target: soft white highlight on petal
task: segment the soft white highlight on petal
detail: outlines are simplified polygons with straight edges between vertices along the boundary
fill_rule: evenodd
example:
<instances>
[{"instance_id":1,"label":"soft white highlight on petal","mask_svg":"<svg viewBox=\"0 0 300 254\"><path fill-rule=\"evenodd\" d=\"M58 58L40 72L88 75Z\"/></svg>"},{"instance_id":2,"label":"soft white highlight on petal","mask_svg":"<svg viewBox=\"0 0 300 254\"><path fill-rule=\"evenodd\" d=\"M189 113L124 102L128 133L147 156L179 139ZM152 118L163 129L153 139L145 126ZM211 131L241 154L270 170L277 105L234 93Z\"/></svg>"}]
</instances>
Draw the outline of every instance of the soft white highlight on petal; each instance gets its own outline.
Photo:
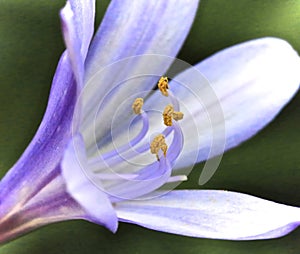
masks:
<instances>
[{"instance_id":1,"label":"soft white highlight on petal","mask_svg":"<svg viewBox=\"0 0 300 254\"><path fill-rule=\"evenodd\" d=\"M91 38L93 34L94 28L94 22L95 4L94 0L90 0L84 1L81 0L77 1L71 0L66 3L65 7L61 10L60 14L62 26L62 30L64 39L70 59L72 67L77 83L80 88L83 86L84 70L84 64Z\"/></svg>"},{"instance_id":2,"label":"soft white highlight on petal","mask_svg":"<svg viewBox=\"0 0 300 254\"><path fill-rule=\"evenodd\" d=\"M60 14L62 26L63 36L64 34L64 40L67 48L67 52L70 60L75 78L78 86L82 87L84 67L84 60L82 54L78 53L80 52L80 39L78 38L78 34L76 30L76 27L74 27L74 14L72 10L69 2L67 2L65 7L61 10Z\"/></svg>"},{"instance_id":3,"label":"soft white highlight on petal","mask_svg":"<svg viewBox=\"0 0 300 254\"><path fill-rule=\"evenodd\" d=\"M87 54L91 39L94 33L94 27L95 5L95 0L69 0L70 6L75 15L74 18L74 24L73 24L76 28L77 33L79 38L81 42L81 48L80 48L82 56L85 58Z\"/></svg>"},{"instance_id":4,"label":"soft white highlight on petal","mask_svg":"<svg viewBox=\"0 0 300 254\"><path fill-rule=\"evenodd\" d=\"M165 232L189 236L219 239L240 240L266 239L279 237L288 233L297 227L300 223L300 209L257 198L249 195L226 191L206 190L187 190L183 191L173 191L167 194L151 200L123 202L116 204L117 215L121 221L137 224L148 228Z\"/></svg>"},{"instance_id":5,"label":"soft white highlight on petal","mask_svg":"<svg viewBox=\"0 0 300 254\"><path fill-rule=\"evenodd\" d=\"M66 186L69 193L83 208L92 219L95 223L101 224L105 226L109 229L114 232L117 230L118 223L116 215L114 210L106 194L97 186L92 183L89 179L82 167L85 167L86 158L84 158L85 153L84 146L83 142L80 136L75 136L70 142L65 152L63 160L61 165L62 169L62 174L66 182Z\"/></svg>"}]
</instances>

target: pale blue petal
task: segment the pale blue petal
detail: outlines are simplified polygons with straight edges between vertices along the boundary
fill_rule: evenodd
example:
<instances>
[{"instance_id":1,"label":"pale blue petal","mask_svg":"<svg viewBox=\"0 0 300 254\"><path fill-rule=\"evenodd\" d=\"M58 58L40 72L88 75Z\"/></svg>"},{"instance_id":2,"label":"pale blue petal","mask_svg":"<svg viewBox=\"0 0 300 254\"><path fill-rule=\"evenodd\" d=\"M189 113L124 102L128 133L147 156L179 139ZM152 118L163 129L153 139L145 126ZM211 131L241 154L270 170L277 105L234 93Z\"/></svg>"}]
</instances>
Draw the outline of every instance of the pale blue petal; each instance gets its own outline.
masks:
<instances>
[{"instance_id":1,"label":"pale blue petal","mask_svg":"<svg viewBox=\"0 0 300 254\"><path fill-rule=\"evenodd\" d=\"M119 176L115 175L115 179L112 185L107 188L110 195L110 199L114 201L138 199L142 196L152 192L162 186L167 182L171 175L172 169L170 164L168 160L162 156L160 162L156 162L145 167L138 172L138 176L132 179L125 179ZM130 167L130 165L127 166Z\"/></svg>"},{"instance_id":2,"label":"pale blue petal","mask_svg":"<svg viewBox=\"0 0 300 254\"><path fill-rule=\"evenodd\" d=\"M271 121L290 100L299 89L300 77L300 59L298 55L288 43L280 39L274 38L264 38L250 41L225 49L175 77L170 84L170 89L179 100L185 115L184 119L179 122L183 130L185 141L183 151L178 160L175 168L185 167L197 162L203 161L223 151L222 147L227 150L238 145L254 135ZM161 93L157 92L145 103L145 107L157 109L163 108L166 103L166 99L162 99ZM221 148L211 151L212 146ZM202 76L208 78L209 84Z\"/></svg>"},{"instance_id":3,"label":"pale blue petal","mask_svg":"<svg viewBox=\"0 0 300 254\"><path fill-rule=\"evenodd\" d=\"M158 54L172 56L176 56L180 49L189 31L195 16L199 0L150 1L144 0L113 0L110 5L93 40L87 61L87 73L89 77L94 75L98 70L119 60L136 55L149 54ZM156 63L165 70L168 68L163 63ZM149 68L158 68L158 66L149 66ZM103 84L103 88L109 86L109 84Z\"/></svg>"},{"instance_id":4,"label":"pale blue petal","mask_svg":"<svg viewBox=\"0 0 300 254\"><path fill-rule=\"evenodd\" d=\"M176 56L180 49L189 31L195 16L199 0L150 1L146 0L114 0L111 3L90 48L87 60L85 81L84 108L84 116L83 131L85 140L93 138L87 136L95 131L92 128L96 127L97 131L96 136L100 138L109 130L109 123L101 120L111 117L116 106L130 95L146 90L147 92L156 84L158 77L165 73L172 62L173 58L164 58L154 57L157 55L166 55L172 57ZM155 54L152 58L131 57L145 54ZM101 117L95 118L95 112L101 111ZM130 80L126 85L122 85L122 82ZM104 103L104 107L99 109L100 103ZM91 124L95 120L95 125ZM105 103L102 100L107 99Z\"/></svg>"},{"instance_id":5,"label":"pale blue petal","mask_svg":"<svg viewBox=\"0 0 300 254\"><path fill-rule=\"evenodd\" d=\"M236 240L246 240L276 238L284 235L295 229L300 223L300 209L293 207L280 204L244 194L226 191L208 190L185 190L183 191L172 191L167 194L157 198L141 201L130 201L117 203L115 207L120 221L132 223L155 230L182 235L205 238Z\"/></svg>"},{"instance_id":6,"label":"pale blue petal","mask_svg":"<svg viewBox=\"0 0 300 254\"><path fill-rule=\"evenodd\" d=\"M75 199L92 219L95 222L105 226L109 229L114 232L117 230L118 222L116 215L111 203L108 198L107 194L97 186L93 184L85 173L84 169L86 160L87 159L82 157L85 155L85 148L82 140L79 136L75 136L70 142L65 152L61 165L62 170L62 174L65 180L68 193Z\"/></svg>"}]
</instances>

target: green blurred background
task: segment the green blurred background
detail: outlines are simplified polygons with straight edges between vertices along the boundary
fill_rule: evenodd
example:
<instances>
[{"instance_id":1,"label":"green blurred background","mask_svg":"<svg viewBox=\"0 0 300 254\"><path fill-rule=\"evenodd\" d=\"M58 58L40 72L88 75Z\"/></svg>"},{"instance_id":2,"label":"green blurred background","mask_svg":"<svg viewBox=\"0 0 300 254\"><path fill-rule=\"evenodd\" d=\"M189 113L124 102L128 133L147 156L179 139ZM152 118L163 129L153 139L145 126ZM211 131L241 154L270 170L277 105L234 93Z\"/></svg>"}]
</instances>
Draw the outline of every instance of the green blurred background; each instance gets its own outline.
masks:
<instances>
[{"instance_id":1,"label":"green blurred background","mask_svg":"<svg viewBox=\"0 0 300 254\"><path fill-rule=\"evenodd\" d=\"M32 138L41 120L46 105L52 77L59 57L64 48L60 32L58 13L65 1L31 0L0 0L0 156L0 172L1 176L14 164ZM54 224L38 230L0 248L0 254L51 253L211 253L279 253L299 253L300 245L300 229L281 239L245 242L238 242L189 238L151 231L133 225L121 224L116 236L100 226L81 221L73 221ZM300 139L299 132L300 122L299 115L300 95L298 94L273 122L254 138L226 154L217 172L204 188L225 189L247 193L291 205L300 206L300 174L299 155ZM182 59L192 64L223 48L249 39L267 36L276 36L288 40L300 53L300 1L264 0L202 0L193 28L179 56ZM197 182L200 172L196 168L190 176L190 180L181 187L188 188L199 188ZM109 1L97 1L97 24L99 24Z\"/></svg>"}]
</instances>

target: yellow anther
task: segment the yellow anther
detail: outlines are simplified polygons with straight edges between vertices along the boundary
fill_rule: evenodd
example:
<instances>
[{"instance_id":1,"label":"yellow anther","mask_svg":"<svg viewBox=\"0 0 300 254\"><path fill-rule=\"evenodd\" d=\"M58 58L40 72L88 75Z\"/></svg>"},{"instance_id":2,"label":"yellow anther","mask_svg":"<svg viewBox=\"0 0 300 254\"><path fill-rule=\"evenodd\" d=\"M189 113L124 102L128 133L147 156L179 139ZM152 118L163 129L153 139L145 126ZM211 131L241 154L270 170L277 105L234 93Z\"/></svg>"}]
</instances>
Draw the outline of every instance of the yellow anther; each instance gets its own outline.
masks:
<instances>
[{"instance_id":1,"label":"yellow anther","mask_svg":"<svg viewBox=\"0 0 300 254\"><path fill-rule=\"evenodd\" d=\"M132 103L132 108L135 114L141 114L141 110L143 105L143 98L139 98L135 99L135 100L133 104Z\"/></svg>"},{"instance_id":2,"label":"yellow anther","mask_svg":"<svg viewBox=\"0 0 300 254\"><path fill-rule=\"evenodd\" d=\"M173 119L177 121L180 120L182 120L184 115L182 112L178 112L174 111L173 114Z\"/></svg>"},{"instance_id":3,"label":"yellow anther","mask_svg":"<svg viewBox=\"0 0 300 254\"><path fill-rule=\"evenodd\" d=\"M170 104L166 106L163 113L163 120L165 125L168 126L172 126L172 119L176 120L177 121L183 119L184 114L181 112L174 111L174 109L172 105Z\"/></svg>"},{"instance_id":4,"label":"yellow anther","mask_svg":"<svg viewBox=\"0 0 300 254\"><path fill-rule=\"evenodd\" d=\"M168 147L165 141L165 138L163 134L158 134L153 140L150 145L150 149L151 153L156 155L157 160L159 161L159 155L158 157L159 150L162 150L165 157L166 157L166 154Z\"/></svg>"},{"instance_id":5,"label":"yellow anther","mask_svg":"<svg viewBox=\"0 0 300 254\"><path fill-rule=\"evenodd\" d=\"M173 106L169 104L169 105L166 106L163 113L163 120L165 125L168 126L172 126L172 116L174 111Z\"/></svg>"},{"instance_id":6,"label":"yellow anther","mask_svg":"<svg viewBox=\"0 0 300 254\"><path fill-rule=\"evenodd\" d=\"M168 83L168 78L166 77L161 77L159 81L158 82L158 87L161 92L164 96L168 96L168 92L167 89L169 88Z\"/></svg>"}]
</instances>

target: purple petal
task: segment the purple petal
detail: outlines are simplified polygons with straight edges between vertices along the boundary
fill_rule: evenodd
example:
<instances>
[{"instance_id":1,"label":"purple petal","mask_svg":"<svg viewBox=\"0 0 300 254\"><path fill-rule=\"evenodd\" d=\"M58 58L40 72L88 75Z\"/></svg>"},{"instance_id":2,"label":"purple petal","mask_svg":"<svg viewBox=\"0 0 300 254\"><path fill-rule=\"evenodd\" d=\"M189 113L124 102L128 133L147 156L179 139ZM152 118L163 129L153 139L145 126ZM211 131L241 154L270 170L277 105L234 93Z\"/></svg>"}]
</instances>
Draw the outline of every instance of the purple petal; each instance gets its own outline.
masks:
<instances>
[{"instance_id":1,"label":"purple petal","mask_svg":"<svg viewBox=\"0 0 300 254\"><path fill-rule=\"evenodd\" d=\"M300 223L300 209L293 207L280 204L244 194L226 191L208 190L187 190L183 191L173 191L163 196L151 200L139 201L130 201L117 203L115 208L118 216L121 221L137 224L144 227L165 232L195 237L235 240L246 240L276 238L284 235L295 229Z\"/></svg>"},{"instance_id":2,"label":"purple petal","mask_svg":"<svg viewBox=\"0 0 300 254\"><path fill-rule=\"evenodd\" d=\"M59 173L55 178L42 188L39 191L35 196L30 199L25 203L23 203L23 194L26 194L26 188L30 190L30 185L35 185L31 182L29 185L22 189L17 193L19 202L17 202L15 207L8 212L0 216L0 244L6 242L40 227L48 224L60 221L79 219L84 219L89 221L96 222L93 217L86 213L80 206L65 190L65 181ZM1 211L7 207L1 204ZM1 200L5 200L6 197L1 197Z\"/></svg>"},{"instance_id":3,"label":"purple petal","mask_svg":"<svg viewBox=\"0 0 300 254\"><path fill-rule=\"evenodd\" d=\"M44 190L32 199L24 206L18 206L0 218L0 244L13 239L23 234L27 233L44 225L60 221L78 219L82 219L91 220L82 209L63 189L62 177L58 177L55 181L47 186Z\"/></svg>"},{"instance_id":4,"label":"purple petal","mask_svg":"<svg viewBox=\"0 0 300 254\"><path fill-rule=\"evenodd\" d=\"M62 29L65 42L67 49L68 54L70 58L75 77L79 87L83 87L84 64L90 42L93 34L94 28L95 2L94 0L89 0L85 1L81 0L78 1L72 0L67 2L65 6L61 11L60 15L62 24Z\"/></svg>"},{"instance_id":5,"label":"purple petal","mask_svg":"<svg viewBox=\"0 0 300 254\"><path fill-rule=\"evenodd\" d=\"M68 57L64 53L59 63L54 77L46 112L39 128L36 134L31 142L16 164L14 165L0 182L0 197L2 197L0 201L0 216L9 212L14 206L21 206L27 202L59 174L59 168L57 167L62 157L65 148L71 136L71 129L74 107L77 99L76 95L77 91ZM34 184L31 183L34 178Z\"/></svg>"},{"instance_id":6,"label":"purple petal","mask_svg":"<svg viewBox=\"0 0 300 254\"><path fill-rule=\"evenodd\" d=\"M117 230L118 222L115 212L108 198L107 194L103 192L98 185L94 185L89 179L84 170L86 159L82 157L85 155L85 148L82 140L79 136L75 136L70 142L65 152L63 160L61 165L62 169L62 174L66 182L66 187L68 192L85 210L93 219L93 221L97 223L105 226L114 232Z\"/></svg>"},{"instance_id":7,"label":"purple petal","mask_svg":"<svg viewBox=\"0 0 300 254\"><path fill-rule=\"evenodd\" d=\"M88 90L84 96L84 106L85 126L82 128L91 128L91 122L95 120L94 109L98 109L101 101L110 93L109 98L105 103L105 107L101 108L101 116L96 121L97 137L101 137L109 128L101 119L111 116L116 105L121 102L130 95L137 92L151 89L157 81L157 77L162 75L168 68L179 51L191 27L198 5L198 0L153 1L143 0L134 0L116 1L111 2L109 7L98 31L91 45L87 60L85 82ZM118 86L124 82L136 77L140 78L131 82L126 85ZM146 54L153 54L153 58L134 57ZM160 58L156 55L166 55L171 57ZM89 129L84 133L92 133Z\"/></svg>"}]
</instances>

